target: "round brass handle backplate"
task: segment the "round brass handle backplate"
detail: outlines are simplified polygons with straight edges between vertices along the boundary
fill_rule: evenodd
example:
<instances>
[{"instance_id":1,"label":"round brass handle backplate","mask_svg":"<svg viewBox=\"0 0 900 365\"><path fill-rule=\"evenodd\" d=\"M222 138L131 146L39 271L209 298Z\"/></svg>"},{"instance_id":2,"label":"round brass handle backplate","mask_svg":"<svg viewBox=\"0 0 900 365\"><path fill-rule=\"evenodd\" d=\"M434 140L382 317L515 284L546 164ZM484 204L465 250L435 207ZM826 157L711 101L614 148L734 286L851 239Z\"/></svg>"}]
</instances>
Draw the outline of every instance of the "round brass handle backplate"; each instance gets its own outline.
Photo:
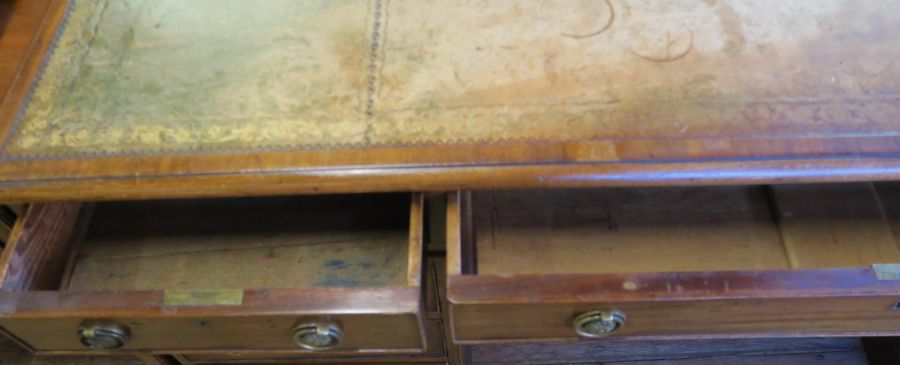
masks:
<instances>
[{"instance_id":1,"label":"round brass handle backplate","mask_svg":"<svg viewBox=\"0 0 900 365\"><path fill-rule=\"evenodd\" d=\"M130 339L130 331L128 327L109 322L93 321L82 323L78 331L78 335L83 346L89 349L96 350L114 350L124 347Z\"/></svg>"},{"instance_id":2,"label":"round brass handle backplate","mask_svg":"<svg viewBox=\"0 0 900 365\"><path fill-rule=\"evenodd\" d=\"M573 321L573 326L575 330L580 336L588 338L599 338L609 336L624 327L628 321L625 313L617 310L612 311L591 311L577 316Z\"/></svg>"},{"instance_id":3,"label":"round brass handle backplate","mask_svg":"<svg viewBox=\"0 0 900 365\"><path fill-rule=\"evenodd\" d=\"M304 349L317 351L330 349L339 345L343 337L343 332L336 324L330 323L306 323L296 326L292 331L292 335L297 345Z\"/></svg>"}]
</instances>

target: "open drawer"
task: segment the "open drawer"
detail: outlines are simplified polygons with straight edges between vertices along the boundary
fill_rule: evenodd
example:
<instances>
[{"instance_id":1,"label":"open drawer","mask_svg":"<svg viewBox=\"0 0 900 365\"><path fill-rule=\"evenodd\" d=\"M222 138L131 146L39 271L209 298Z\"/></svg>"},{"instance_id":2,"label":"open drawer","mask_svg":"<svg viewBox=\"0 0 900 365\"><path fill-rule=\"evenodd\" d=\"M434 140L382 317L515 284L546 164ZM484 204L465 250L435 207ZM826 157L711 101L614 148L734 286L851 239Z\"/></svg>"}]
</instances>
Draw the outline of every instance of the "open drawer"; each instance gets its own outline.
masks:
<instances>
[{"instance_id":1,"label":"open drawer","mask_svg":"<svg viewBox=\"0 0 900 365\"><path fill-rule=\"evenodd\" d=\"M450 194L447 207L448 291L454 338L461 344L538 340L549 341L611 336L642 338L789 336L802 335L845 336L900 335L900 250L895 236L900 230L900 186L867 184L768 186L464 192Z\"/></svg>"},{"instance_id":2,"label":"open drawer","mask_svg":"<svg viewBox=\"0 0 900 365\"><path fill-rule=\"evenodd\" d=\"M100 203L95 205L64 203L33 205L16 225L10 245L4 253L0 299L0 326L11 336L37 352L48 353L114 352L199 354L238 351L251 355L256 352L337 353L420 353L425 347L421 294L422 224L422 194L395 194Z\"/></svg>"}]
</instances>

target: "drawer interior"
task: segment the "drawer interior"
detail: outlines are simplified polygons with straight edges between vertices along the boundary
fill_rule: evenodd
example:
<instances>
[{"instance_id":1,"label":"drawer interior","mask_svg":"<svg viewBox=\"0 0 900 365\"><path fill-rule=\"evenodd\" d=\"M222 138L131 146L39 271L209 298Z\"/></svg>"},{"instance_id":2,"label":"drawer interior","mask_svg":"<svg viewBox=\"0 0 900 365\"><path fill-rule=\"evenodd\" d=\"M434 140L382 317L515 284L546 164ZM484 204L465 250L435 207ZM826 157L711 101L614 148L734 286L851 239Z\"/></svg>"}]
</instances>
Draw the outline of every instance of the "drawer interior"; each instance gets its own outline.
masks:
<instances>
[{"instance_id":1,"label":"drawer interior","mask_svg":"<svg viewBox=\"0 0 900 365\"><path fill-rule=\"evenodd\" d=\"M363 195L120 202L98 203L83 225L59 289L78 291L253 289L336 287L379 287L407 285L410 210L408 194Z\"/></svg>"},{"instance_id":2,"label":"drawer interior","mask_svg":"<svg viewBox=\"0 0 900 365\"><path fill-rule=\"evenodd\" d=\"M471 193L464 204L462 224L471 257L464 258L471 263L463 274L495 275L734 271L869 267L874 264L900 262L900 184L855 183L830 185L633 188L558 190L485 191Z\"/></svg>"}]
</instances>

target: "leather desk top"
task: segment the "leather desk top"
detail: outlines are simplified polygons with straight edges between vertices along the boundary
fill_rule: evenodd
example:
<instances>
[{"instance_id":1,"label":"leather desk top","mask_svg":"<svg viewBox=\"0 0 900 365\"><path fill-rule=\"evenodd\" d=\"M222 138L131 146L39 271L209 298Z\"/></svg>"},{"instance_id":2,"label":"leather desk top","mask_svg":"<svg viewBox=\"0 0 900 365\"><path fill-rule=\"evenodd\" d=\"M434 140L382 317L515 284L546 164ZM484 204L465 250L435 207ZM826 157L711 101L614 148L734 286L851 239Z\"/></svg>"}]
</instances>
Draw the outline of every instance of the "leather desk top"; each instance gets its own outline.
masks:
<instances>
[{"instance_id":1,"label":"leather desk top","mask_svg":"<svg viewBox=\"0 0 900 365\"><path fill-rule=\"evenodd\" d=\"M457 1L449 0L244 1L240 0L47 0L46 15L0 109L3 142L0 163L0 197L12 200L87 199L543 186L723 183L897 179L900 170L900 0L666 0Z\"/></svg>"}]
</instances>

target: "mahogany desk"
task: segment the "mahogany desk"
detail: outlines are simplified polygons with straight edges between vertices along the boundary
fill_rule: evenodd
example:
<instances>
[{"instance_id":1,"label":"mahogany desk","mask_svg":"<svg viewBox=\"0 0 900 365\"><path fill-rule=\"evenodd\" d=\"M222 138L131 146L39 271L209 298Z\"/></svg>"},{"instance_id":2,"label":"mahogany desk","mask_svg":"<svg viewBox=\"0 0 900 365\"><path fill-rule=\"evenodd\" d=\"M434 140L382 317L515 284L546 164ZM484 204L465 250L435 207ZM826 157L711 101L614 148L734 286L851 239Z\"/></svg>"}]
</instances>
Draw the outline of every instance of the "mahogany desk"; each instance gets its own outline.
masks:
<instances>
[{"instance_id":1,"label":"mahogany desk","mask_svg":"<svg viewBox=\"0 0 900 365\"><path fill-rule=\"evenodd\" d=\"M900 1L593 0L484 2L443 0L251 1L32 0L12 2L0 28L0 202L31 204L14 228L0 265L0 326L11 337L38 353L125 354L195 363L396 358L444 362L455 344L567 342L605 337L657 339L780 336L887 336L900 334L900 187L900 110ZM428 251L446 252L446 283L430 281Z\"/></svg>"}]
</instances>

